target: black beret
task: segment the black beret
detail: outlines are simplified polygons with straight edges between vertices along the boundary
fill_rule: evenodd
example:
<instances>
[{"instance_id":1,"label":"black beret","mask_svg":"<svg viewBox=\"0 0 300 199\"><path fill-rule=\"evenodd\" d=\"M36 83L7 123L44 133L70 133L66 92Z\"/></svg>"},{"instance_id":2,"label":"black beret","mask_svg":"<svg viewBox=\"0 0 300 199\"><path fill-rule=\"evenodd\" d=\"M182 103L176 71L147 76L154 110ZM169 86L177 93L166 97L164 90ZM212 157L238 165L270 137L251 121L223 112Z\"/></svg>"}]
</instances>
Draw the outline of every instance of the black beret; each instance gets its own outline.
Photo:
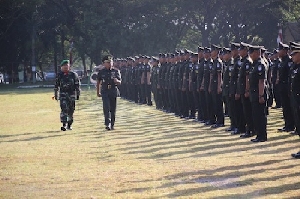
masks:
<instances>
[{"instance_id":1,"label":"black beret","mask_svg":"<svg viewBox=\"0 0 300 199\"><path fill-rule=\"evenodd\" d=\"M231 50L239 49L240 47L240 43L238 43L232 42L230 46Z\"/></svg>"},{"instance_id":2,"label":"black beret","mask_svg":"<svg viewBox=\"0 0 300 199\"><path fill-rule=\"evenodd\" d=\"M289 45L285 44L281 42L279 42L278 49L280 50L287 49L285 50L289 49Z\"/></svg>"},{"instance_id":3,"label":"black beret","mask_svg":"<svg viewBox=\"0 0 300 199\"><path fill-rule=\"evenodd\" d=\"M109 61L110 61L114 58L110 55L107 55L102 58L102 62Z\"/></svg>"}]
</instances>

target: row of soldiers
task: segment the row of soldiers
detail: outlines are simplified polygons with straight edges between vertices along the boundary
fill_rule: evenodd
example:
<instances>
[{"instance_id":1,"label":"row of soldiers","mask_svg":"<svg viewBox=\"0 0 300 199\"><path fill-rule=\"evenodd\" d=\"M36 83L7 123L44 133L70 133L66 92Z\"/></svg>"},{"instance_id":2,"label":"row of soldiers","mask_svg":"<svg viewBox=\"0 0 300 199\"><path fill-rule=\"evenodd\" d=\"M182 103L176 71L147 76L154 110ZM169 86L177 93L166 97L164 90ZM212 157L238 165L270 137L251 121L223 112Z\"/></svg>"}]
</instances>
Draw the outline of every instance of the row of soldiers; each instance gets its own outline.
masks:
<instances>
[{"instance_id":1,"label":"row of soldiers","mask_svg":"<svg viewBox=\"0 0 300 199\"><path fill-rule=\"evenodd\" d=\"M137 103L152 105L151 96L152 91L157 109L172 113L181 118L193 119L215 128L224 127L224 108L230 119L230 126L227 130L244 138L256 135L252 142L263 142L267 140L266 124L268 111L268 107L272 105L274 97L276 104L276 108L282 107L285 125L280 131L292 131L297 135L299 131L299 102L293 96L300 95L296 89L300 84L294 78L297 65L292 59L288 52L294 52L293 56L297 54L296 52L299 47L298 43L291 42L290 45L279 43L279 47L270 54L263 46L255 46L245 43L231 43L230 48L222 48L216 45L208 47L198 47L198 52L194 53L186 49L165 54L161 53L158 58L146 56L129 57L116 63L121 69L121 73L123 77L123 84L121 88L121 96Z\"/></svg>"}]
</instances>

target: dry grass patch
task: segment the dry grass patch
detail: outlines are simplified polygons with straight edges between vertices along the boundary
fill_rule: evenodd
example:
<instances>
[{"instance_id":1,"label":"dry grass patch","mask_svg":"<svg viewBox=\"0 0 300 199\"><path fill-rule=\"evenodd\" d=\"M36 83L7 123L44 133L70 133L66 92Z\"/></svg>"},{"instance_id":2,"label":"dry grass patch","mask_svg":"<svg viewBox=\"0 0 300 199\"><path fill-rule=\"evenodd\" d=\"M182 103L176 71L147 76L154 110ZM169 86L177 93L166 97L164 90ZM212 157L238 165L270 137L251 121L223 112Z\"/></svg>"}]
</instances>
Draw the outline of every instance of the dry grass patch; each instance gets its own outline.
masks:
<instances>
[{"instance_id":1,"label":"dry grass patch","mask_svg":"<svg viewBox=\"0 0 300 199\"><path fill-rule=\"evenodd\" d=\"M44 89L22 90L13 89L0 91L0 110L3 110L0 122L0 162L0 198L214 198L218 199L233 198L296 198L300 197L299 171L300 167L298 160L290 158L290 153L297 152L299 148L299 138L288 134L276 132L278 128L283 126L280 110L272 110L268 122L269 141L264 143L252 143L247 139L241 139L237 136L231 136L223 128L214 130L191 121L182 120L156 110L152 107L138 105L119 99L118 104L116 130L108 132L104 130L101 100L94 97L94 91L83 91L75 113L74 131L60 132L59 113L59 104L51 99L52 89Z\"/></svg>"}]
</instances>

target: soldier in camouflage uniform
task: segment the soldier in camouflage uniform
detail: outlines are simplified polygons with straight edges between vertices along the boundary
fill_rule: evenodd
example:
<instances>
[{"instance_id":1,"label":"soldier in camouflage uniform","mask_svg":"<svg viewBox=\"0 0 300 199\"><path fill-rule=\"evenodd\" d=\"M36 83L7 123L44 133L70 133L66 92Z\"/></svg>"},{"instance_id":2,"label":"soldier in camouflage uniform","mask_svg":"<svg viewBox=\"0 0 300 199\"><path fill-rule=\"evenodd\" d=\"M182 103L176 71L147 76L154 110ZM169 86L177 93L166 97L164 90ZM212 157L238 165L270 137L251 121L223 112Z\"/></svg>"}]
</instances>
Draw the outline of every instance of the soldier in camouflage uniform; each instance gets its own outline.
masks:
<instances>
[{"instance_id":1,"label":"soldier in camouflage uniform","mask_svg":"<svg viewBox=\"0 0 300 199\"><path fill-rule=\"evenodd\" d=\"M78 77L77 73L74 72L70 70L70 67L69 60L63 60L61 63L61 71L57 74L55 86L54 90L55 94L55 96L54 96L56 100L60 99L60 105L61 109L60 118L62 125L61 130L64 131L68 130L72 130L73 116L73 115L75 108L75 99L79 100L80 92L80 81ZM58 96L58 91L59 93L59 99Z\"/></svg>"}]
</instances>

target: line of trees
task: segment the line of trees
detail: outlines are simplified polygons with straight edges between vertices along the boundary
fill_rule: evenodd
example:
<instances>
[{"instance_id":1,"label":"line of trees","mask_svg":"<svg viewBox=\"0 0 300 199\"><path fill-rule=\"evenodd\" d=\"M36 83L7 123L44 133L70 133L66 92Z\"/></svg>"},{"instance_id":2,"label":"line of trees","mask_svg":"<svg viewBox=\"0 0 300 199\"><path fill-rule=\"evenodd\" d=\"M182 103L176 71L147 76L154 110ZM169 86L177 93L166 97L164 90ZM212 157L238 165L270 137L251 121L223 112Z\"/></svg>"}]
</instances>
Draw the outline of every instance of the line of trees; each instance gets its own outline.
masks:
<instances>
[{"instance_id":1,"label":"line of trees","mask_svg":"<svg viewBox=\"0 0 300 199\"><path fill-rule=\"evenodd\" d=\"M125 57L129 55L142 54L154 55L160 52L172 52L176 48L188 48L194 51L198 45L206 46L212 43L226 46L232 41L242 41L264 45L269 48L276 47L276 40L278 32L278 24L284 25L287 21L298 21L300 8L298 0L174 0L170 1L152 0L26 0L0 0L0 66L2 71L18 71L19 62L29 66L35 62L40 69L51 64L57 71L57 64L62 59L69 57L71 43L74 42L72 51L74 60L80 60L85 70L91 68L92 64L100 64L102 53L110 53L118 57Z\"/></svg>"}]
</instances>

